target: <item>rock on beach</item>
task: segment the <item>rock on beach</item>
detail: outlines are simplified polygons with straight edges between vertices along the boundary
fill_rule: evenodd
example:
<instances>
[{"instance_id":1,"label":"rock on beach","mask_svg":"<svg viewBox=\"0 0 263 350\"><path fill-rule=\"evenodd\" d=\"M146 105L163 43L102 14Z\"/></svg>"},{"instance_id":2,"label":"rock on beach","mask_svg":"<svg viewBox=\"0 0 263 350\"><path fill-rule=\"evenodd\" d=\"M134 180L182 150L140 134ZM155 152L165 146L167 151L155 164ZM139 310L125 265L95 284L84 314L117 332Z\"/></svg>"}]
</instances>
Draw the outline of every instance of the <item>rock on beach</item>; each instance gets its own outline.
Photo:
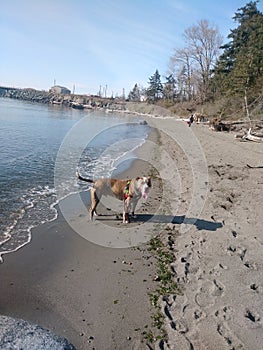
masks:
<instances>
[{"instance_id":1,"label":"rock on beach","mask_svg":"<svg viewBox=\"0 0 263 350\"><path fill-rule=\"evenodd\" d=\"M68 342L65 338L60 337L54 334L48 330L41 327L37 325L33 324L21 319L15 319L10 317L4 316L0 316L0 349L5 350L51 350L76 350L74 346Z\"/></svg>"}]
</instances>

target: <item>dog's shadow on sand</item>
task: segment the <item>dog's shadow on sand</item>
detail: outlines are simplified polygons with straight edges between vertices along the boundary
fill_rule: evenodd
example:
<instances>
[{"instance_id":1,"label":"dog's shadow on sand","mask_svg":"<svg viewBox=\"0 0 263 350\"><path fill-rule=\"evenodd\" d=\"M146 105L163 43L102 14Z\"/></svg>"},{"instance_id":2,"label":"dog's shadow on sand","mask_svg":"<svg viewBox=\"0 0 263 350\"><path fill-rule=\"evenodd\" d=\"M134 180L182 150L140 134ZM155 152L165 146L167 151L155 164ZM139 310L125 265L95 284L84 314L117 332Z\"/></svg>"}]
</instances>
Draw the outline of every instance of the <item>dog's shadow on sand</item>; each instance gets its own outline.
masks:
<instances>
[{"instance_id":1,"label":"dog's shadow on sand","mask_svg":"<svg viewBox=\"0 0 263 350\"><path fill-rule=\"evenodd\" d=\"M137 214L137 219L136 217L135 221L148 222L157 223L186 224L195 225L198 230L202 230L215 231L223 226L224 225L220 222L210 221L202 219L194 218L189 218L184 215L180 216L159 215L143 214Z\"/></svg>"}]
</instances>

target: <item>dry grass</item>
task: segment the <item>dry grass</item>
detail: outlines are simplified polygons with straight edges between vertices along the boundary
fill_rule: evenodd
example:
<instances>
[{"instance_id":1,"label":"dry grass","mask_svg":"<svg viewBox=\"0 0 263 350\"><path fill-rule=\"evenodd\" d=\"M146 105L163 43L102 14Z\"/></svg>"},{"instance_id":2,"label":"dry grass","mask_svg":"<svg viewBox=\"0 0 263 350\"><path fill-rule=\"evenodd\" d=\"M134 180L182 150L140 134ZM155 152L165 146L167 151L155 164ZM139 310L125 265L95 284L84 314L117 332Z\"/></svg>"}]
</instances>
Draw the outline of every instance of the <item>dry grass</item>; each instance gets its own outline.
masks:
<instances>
[{"instance_id":1,"label":"dry grass","mask_svg":"<svg viewBox=\"0 0 263 350\"><path fill-rule=\"evenodd\" d=\"M193 102L183 102L171 104L164 101L159 101L158 105L165 107L173 114L183 117L189 117L190 114L196 112L200 113L207 117L208 119L212 119L216 118L227 121L246 120L248 119L247 114L245 107L244 98L238 97L233 97L229 98L225 97L216 101L208 102L204 104L197 104ZM251 119L258 120L263 120L263 95L256 100L249 102L249 111Z\"/></svg>"}]
</instances>

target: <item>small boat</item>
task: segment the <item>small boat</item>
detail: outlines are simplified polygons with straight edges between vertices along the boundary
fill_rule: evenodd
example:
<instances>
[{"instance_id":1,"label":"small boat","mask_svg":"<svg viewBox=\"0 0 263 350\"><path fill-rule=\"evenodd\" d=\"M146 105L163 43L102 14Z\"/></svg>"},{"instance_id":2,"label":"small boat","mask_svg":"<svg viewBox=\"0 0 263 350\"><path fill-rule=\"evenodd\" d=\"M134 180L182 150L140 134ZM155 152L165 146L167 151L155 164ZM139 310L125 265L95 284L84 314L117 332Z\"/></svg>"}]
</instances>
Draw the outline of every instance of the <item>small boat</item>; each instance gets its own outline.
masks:
<instances>
[{"instance_id":1,"label":"small boat","mask_svg":"<svg viewBox=\"0 0 263 350\"><path fill-rule=\"evenodd\" d=\"M78 103L76 102L72 102L71 105L72 108L81 110L85 108L84 107L83 104Z\"/></svg>"}]
</instances>

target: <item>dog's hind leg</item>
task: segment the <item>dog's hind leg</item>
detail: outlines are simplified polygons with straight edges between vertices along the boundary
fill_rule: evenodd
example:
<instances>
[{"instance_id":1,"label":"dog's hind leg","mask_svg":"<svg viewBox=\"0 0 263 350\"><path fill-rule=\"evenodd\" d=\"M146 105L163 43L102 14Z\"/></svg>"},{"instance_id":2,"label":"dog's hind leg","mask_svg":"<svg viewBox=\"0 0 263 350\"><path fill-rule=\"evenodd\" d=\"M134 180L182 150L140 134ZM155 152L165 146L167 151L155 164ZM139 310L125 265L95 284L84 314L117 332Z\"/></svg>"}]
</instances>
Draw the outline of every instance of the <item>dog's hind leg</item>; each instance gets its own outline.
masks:
<instances>
[{"instance_id":1,"label":"dog's hind leg","mask_svg":"<svg viewBox=\"0 0 263 350\"><path fill-rule=\"evenodd\" d=\"M96 210L97 205L99 204L100 198L102 196L98 195L98 194L95 188L91 188L90 192L91 194L91 199L90 216L90 220L93 221L94 214L97 215Z\"/></svg>"},{"instance_id":2,"label":"dog's hind leg","mask_svg":"<svg viewBox=\"0 0 263 350\"><path fill-rule=\"evenodd\" d=\"M130 197L129 197L125 199L124 200L123 216L123 223L130 223L129 213L130 205Z\"/></svg>"}]
</instances>

